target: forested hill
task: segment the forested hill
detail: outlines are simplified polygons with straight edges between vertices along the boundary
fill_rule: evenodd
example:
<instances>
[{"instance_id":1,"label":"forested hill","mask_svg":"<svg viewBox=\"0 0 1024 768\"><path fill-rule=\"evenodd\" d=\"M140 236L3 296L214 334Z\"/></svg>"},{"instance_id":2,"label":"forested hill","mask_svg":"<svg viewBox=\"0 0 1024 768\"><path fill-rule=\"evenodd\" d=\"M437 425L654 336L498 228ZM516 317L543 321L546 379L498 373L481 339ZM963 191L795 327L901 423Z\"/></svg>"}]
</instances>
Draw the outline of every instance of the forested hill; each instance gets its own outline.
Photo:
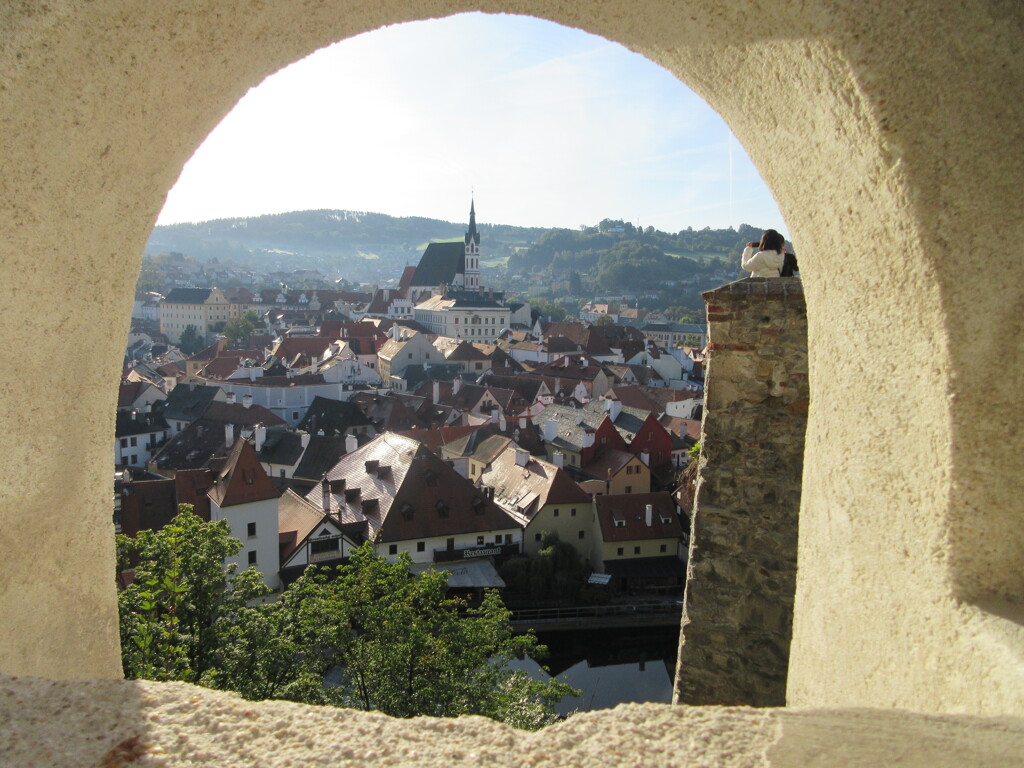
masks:
<instances>
[{"instance_id":1,"label":"forested hill","mask_svg":"<svg viewBox=\"0 0 1024 768\"><path fill-rule=\"evenodd\" d=\"M469 222L450 222L420 217L397 217L376 213L329 210L316 210L155 227L145 250L150 254L173 252L187 254L202 262L211 260L244 262L263 269L274 269L286 261L291 268L325 268L359 272L366 268L389 270L417 260L429 241L462 238ZM523 247L535 242L545 229L477 223L482 237L488 244L489 253L508 256L510 247Z\"/></svg>"},{"instance_id":2,"label":"forested hill","mask_svg":"<svg viewBox=\"0 0 1024 768\"><path fill-rule=\"evenodd\" d=\"M419 217L397 217L376 213L329 210L316 210L155 227L146 247L147 254L180 253L201 262L233 263L264 272L313 269L332 280L342 276L354 282L380 282L398 278L404 266L416 264L428 242L463 238L468 222L451 222ZM737 229L687 229L672 234L618 220L604 219L598 225L570 230L479 223L485 278L496 278L496 269L508 274L566 276L573 273L588 277L604 287L639 288L652 281L677 279L734 264L744 242L759 238L762 230L743 224Z\"/></svg>"},{"instance_id":3,"label":"forested hill","mask_svg":"<svg viewBox=\"0 0 1024 768\"><path fill-rule=\"evenodd\" d=\"M725 259L731 263L748 241L759 239L763 231L745 224L736 229L688 229L673 233L662 232L651 227L643 229L626 222L605 219L597 226L578 230L560 229L547 230L530 248L518 250L507 265L510 271L532 272L541 269L550 269L558 273L571 270L583 273L595 273L602 265L602 256L630 247L634 249L641 245L651 254L657 253L677 257L685 257L699 263Z\"/></svg>"}]
</instances>

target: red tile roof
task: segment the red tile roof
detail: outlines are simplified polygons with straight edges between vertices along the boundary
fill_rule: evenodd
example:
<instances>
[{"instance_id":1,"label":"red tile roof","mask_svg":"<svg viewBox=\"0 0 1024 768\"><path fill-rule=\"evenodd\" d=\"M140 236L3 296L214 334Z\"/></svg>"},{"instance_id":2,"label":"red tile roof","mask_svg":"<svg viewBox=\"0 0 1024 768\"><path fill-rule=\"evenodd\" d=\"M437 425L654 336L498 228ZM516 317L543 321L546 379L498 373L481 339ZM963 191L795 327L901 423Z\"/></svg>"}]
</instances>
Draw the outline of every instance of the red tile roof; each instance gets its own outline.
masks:
<instances>
[{"instance_id":1,"label":"red tile roof","mask_svg":"<svg viewBox=\"0 0 1024 768\"><path fill-rule=\"evenodd\" d=\"M683 525L671 494L667 492L657 493L609 495L595 497L594 503L602 538L605 542L645 540L683 537ZM652 505L652 519L650 527L646 522L646 505Z\"/></svg>"},{"instance_id":2,"label":"red tile roof","mask_svg":"<svg viewBox=\"0 0 1024 768\"><path fill-rule=\"evenodd\" d=\"M280 493L273 484L263 468L251 444L246 439L238 438L233 447L223 468L215 479L213 485L208 492L208 496L220 508L279 498Z\"/></svg>"}]
</instances>

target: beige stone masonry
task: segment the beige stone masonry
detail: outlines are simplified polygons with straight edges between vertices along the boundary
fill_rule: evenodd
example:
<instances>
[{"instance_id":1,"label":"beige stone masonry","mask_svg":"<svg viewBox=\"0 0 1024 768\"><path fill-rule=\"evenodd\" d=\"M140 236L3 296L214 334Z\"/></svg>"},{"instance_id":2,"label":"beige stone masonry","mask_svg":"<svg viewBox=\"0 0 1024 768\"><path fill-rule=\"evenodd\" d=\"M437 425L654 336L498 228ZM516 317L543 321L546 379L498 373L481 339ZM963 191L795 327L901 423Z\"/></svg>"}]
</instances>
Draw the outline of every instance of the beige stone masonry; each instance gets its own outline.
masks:
<instances>
[{"instance_id":1,"label":"beige stone masonry","mask_svg":"<svg viewBox=\"0 0 1024 768\"><path fill-rule=\"evenodd\" d=\"M808 316L808 369L811 385L799 527L798 572L786 703L797 706L903 708L933 713L1024 714L1024 493L1024 411L1021 407L1024 227L1019 194L1024 182L1024 6L1011 0L295 0L27 1L0 3L0 400L0 673L72 679L120 676L113 568L110 449L117 383L141 252L168 190L195 149L245 92L271 73L329 43L387 24L472 10L532 14L604 36L648 56L698 92L727 121L776 197L800 258ZM601 754L603 765L666 764L661 752L645 757L661 740L659 719L643 709L567 725L573 743L616 737L615 721L651 717L650 744ZM709 731L700 739L681 729L666 738L707 764L760 764L741 760L737 730ZM908 763L946 733L946 719L922 718L887 742L878 728L861 731ZM209 739L185 734L162 742L168 753L210 743L229 718L210 720ZM180 713L212 694L177 687L162 702ZM70 739L105 738L97 718L55 734ZM64 696L50 690L36 709L58 722ZM379 735L411 748L417 733L378 725ZM473 725L447 725L452 743L476 744ZM285 737L293 727L286 705L268 705ZM965 717L948 726L985 735L984 722ZM13 723L19 704L8 697L0 723ZM546 753L524 750L522 764L546 760Z\"/></svg>"},{"instance_id":2,"label":"beige stone masonry","mask_svg":"<svg viewBox=\"0 0 1024 768\"><path fill-rule=\"evenodd\" d=\"M74 683L0 677L0 705L7 716L0 746L0 765L21 768L219 768L253 766L264 768L394 768L434 766L446 768L590 768L597 766L673 766L696 768L872 768L897 764L909 768L1003 768L1020 764L1024 749L1024 721L1018 718L927 716L898 711L765 709L655 705L631 705L580 715L538 732L518 731L484 718L396 720L380 714L279 702L248 702L236 696L177 683L102 681Z\"/></svg>"}]
</instances>

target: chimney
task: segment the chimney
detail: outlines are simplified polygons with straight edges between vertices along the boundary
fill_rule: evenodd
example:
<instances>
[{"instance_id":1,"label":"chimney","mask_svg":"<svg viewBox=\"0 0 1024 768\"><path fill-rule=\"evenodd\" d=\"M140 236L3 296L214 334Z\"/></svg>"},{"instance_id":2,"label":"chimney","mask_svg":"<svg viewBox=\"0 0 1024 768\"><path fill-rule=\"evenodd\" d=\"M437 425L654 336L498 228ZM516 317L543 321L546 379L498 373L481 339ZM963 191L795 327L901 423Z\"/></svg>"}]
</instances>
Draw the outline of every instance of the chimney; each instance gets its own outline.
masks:
<instances>
[{"instance_id":1,"label":"chimney","mask_svg":"<svg viewBox=\"0 0 1024 768\"><path fill-rule=\"evenodd\" d=\"M653 519L653 505L647 504L645 508L645 523L647 527L652 527Z\"/></svg>"},{"instance_id":2,"label":"chimney","mask_svg":"<svg viewBox=\"0 0 1024 768\"><path fill-rule=\"evenodd\" d=\"M530 454L526 451L521 449L515 449L515 457L516 465L520 467L526 467L529 461Z\"/></svg>"},{"instance_id":3,"label":"chimney","mask_svg":"<svg viewBox=\"0 0 1024 768\"><path fill-rule=\"evenodd\" d=\"M495 424L499 424L499 410L500 409L496 408L490 412L490 423ZM502 416L502 422L504 420Z\"/></svg>"},{"instance_id":4,"label":"chimney","mask_svg":"<svg viewBox=\"0 0 1024 768\"><path fill-rule=\"evenodd\" d=\"M230 423L225 423L225 439L227 446L233 446L235 441L234 438L234 424Z\"/></svg>"},{"instance_id":5,"label":"chimney","mask_svg":"<svg viewBox=\"0 0 1024 768\"><path fill-rule=\"evenodd\" d=\"M309 444L310 439L310 435L308 432L300 433L300 445L304 450Z\"/></svg>"},{"instance_id":6,"label":"chimney","mask_svg":"<svg viewBox=\"0 0 1024 768\"><path fill-rule=\"evenodd\" d=\"M255 449L257 453L261 451L266 437L266 427L262 424L257 424L254 431L255 441Z\"/></svg>"},{"instance_id":7,"label":"chimney","mask_svg":"<svg viewBox=\"0 0 1024 768\"><path fill-rule=\"evenodd\" d=\"M561 452L555 452L553 455L553 464L558 468L564 468L564 454Z\"/></svg>"},{"instance_id":8,"label":"chimney","mask_svg":"<svg viewBox=\"0 0 1024 768\"><path fill-rule=\"evenodd\" d=\"M507 420L503 413L501 414L498 421L499 426L499 430L503 433L507 430L508 425L507 424Z\"/></svg>"},{"instance_id":9,"label":"chimney","mask_svg":"<svg viewBox=\"0 0 1024 768\"><path fill-rule=\"evenodd\" d=\"M233 391L229 391L226 396L226 400L227 404L232 405L236 403L236 393Z\"/></svg>"},{"instance_id":10,"label":"chimney","mask_svg":"<svg viewBox=\"0 0 1024 768\"><path fill-rule=\"evenodd\" d=\"M554 440L557 435L558 422L554 419L550 419L545 423L544 434L544 438L545 442L550 442Z\"/></svg>"},{"instance_id":11,"label":"chimney","mask_svg":"<svg viewBox=\"0 0 1024 768\"><path fill-rule=\"evenodd\" d=\"M246 394L243 396L242 403L244 408L249 408L252 406L253 398L251 394Z\"/></svg>"},{"instance_id":12,"label":"chimney","mask_svg":"<svg viewBox=\"0 0 1024 768\"><path fill-rule=\"evenodd\" d=\"M252 383L256 380L256 371L255 367L250 367L249 370L249 378Z\"/></svg>"},{"instance_id":13,"label":"chimney","mask_svg":"<svg viewBox=\"0 0 1024 768\"><path fill-rule=\"evenodd\" d=\"M614 423L621 413L622 406L620 401L611 399L606 401L609 416Z\"/></svg>"},{"instance_id":14,"label":"chimney","mask_svg":"<svg viewBox=\"0 0 1024 768\"><path fill-rule=\"evenodd\" d=\"M321 482L322 488L322 504L325 513L329 514L331 505L331 497L330 484L325 474Z\"/></svg>"},{"instance_id":15,"label":"chimney","mask_svg":"<svg viewBox=\"0 0 1024 768\"><path fill-rule=\"evenodd\" d=\"M355 435L351 434L347 434L345 440L345 452L350 453L354 451L358 448L358 441Z\"/></svg>"},{"instance_id":16,"label":"chimney","mask_svg":"<svg viewBox=\"0 0 1024 768\"><path fill-rule=\"evenodd\" d=\"M435 405L439 402L440 396L440 383L437 379L432 382L432 401Z\"/></svg>"},{"instance_id":17,"label":"chimney","mask_svg":"<svg viewBox=\"0 0 1024 768\"><path fill-rule=\"evenodd\" d=\"M595 441L595 435L593 430L587 429L583 431L582 438L582 443L581 447L585 449L593 446Z\"/></svg>"},{"instance_id":18,"label":"chimney","mask_svg":"<svg viewBox=\"0 0 1024 768\"><path fill-rule=\"evenodd\" d=\"M527 426L527 420L526 416L520 416L518 421L518 425L520 430L525 430Z\"/></svg>"},{"instance_id":19,"label":"chimney","mask_svg":"<svg viewBox=\"0 0 1024 768\"><path fill-rule=\"evenodd\" d=\"M453 394L457 394L460 391L462 382L461 377L457 377L452 381L453 387Z\"/></svg>"}]
</instances>

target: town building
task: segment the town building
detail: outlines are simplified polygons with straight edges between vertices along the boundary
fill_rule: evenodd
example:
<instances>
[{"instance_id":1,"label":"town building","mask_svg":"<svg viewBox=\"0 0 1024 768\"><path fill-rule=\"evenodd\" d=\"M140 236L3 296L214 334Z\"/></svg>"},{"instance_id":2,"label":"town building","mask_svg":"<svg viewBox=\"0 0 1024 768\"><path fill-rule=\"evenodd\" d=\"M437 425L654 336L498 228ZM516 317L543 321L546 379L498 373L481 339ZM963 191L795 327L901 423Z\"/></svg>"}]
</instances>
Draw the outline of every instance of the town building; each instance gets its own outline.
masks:
<instances>
[{"instance_id":1,"label":"town building","mask_svg":"<svg viewBox=\"0 0 1024 768\"><path fill-rule=\"evenodd\" d=\"M528 452L513 444L491 459L479 477L480 485L491 490L493 500L505 511L524 520L524 550L527 555L535 556L543 546L543 534L548 532L557 534L560 540L574 547L583 559L590 558L593 539L591 497L570 476L566 470L556 464L531 456Z\"/></svg>"},{"instance_id":2,"label":"town building","mask_svg":"<svg viewBox=\"0 0 1024 768\"><path fill-rule=\"evenodd\" d=\"M405 552L413 562L424 563L519 554L522 543L522 525L486 495L418 441L388 432L342 457L304 498L317 509L333 517L355 541L371 541L379 555L393 559Z\"/></svg>"},{"instance_id":3,"label":"town building","mask_svg":"<svg viewBox=\"0 0 1024 768\"><path fill-rule=\"evenodd\" d=\"M227 559L226 563L236 565L238 572L254 566L262 573L264 583L273 589L280 588L280 558L278 520L278 501L280 494L263 469L252 445L240 436L235 442L222 469L215 475L207 493L210 500L210 521L226 520L232 536L244 545L238 554Z\"/></svg>"},{"instance_id":4,"label":"town building","mask_svg":"<svg viewBox=\"0 0 1024 768\"><path fill-rule=\"evenodd\" d=\"M214 326L231 320L230 313L231 303L221 290L215 288L173 288L160 304L160 332L174 343L179 343L182 332L189 326L194 326L201 337L213 332Z\"/></svg>"},{"instance_id":5,"label":"town building","mask_svg":"<svg viewBox=\"0 0 1024 768\"><path fill-rule=\"evenodd\" d=\"M593 500L594 532L590 557L591 566L598 572L612 574L622 591L652 588L682 589L685 577L686 533L677 506L670 493L646 493L642 494L596 496Z\"/></svg>"}]
</instances>

